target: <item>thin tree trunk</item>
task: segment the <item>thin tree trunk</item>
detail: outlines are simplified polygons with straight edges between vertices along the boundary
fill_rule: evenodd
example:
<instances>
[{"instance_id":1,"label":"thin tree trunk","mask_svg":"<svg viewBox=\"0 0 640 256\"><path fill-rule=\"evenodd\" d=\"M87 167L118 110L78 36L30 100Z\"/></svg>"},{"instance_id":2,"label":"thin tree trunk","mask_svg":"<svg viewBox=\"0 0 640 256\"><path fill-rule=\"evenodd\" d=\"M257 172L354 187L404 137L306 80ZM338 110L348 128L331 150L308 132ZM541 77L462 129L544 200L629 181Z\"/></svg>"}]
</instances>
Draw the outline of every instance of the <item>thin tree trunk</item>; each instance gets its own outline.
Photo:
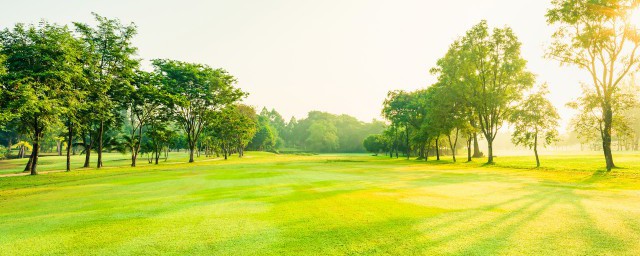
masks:
<instances>
[{"instance_id":1,"label":"thin tree trunk","mask_svg":"<svg viewBox=\"0 0 640 256\"><path fill-rule=\"evenodd\" d=\"M34 143L33 150L33 155L32 159L33 159L31 166L31 170L30 174L33 175L37 175L37 166L39 150L39 141L37 141Z\"/></svg>"},{"instance_id":2,"label":"thin tree trunk","mask_svg":"<svg viewBox=\"0 0 640 256\"><path fill-rule=\"evenodd\" d=\"M83 143L85 147L85 161L83 167L86 168L90 167L90 157L93 141L92 142L93 139L91 135L91 133L89 133L89 140L87 143L87 139L85 134L83 132Z\"/></svg>"},{"instance_id":3,"label":"thin tree trunk","mask_svg":"<svg viewBox=\"0 0 640 256\"><path fill-rule=\"evenodd\" d=\"M540 167L540 163L538 153L537 146L538 136L537 131L534 138L534 152L536 159L536 163L538 168Z\"/></svg>"},{"instance_id":4,"label":"thin tree trunk","mask_svg":"<svg viewBox=\"0 0 640 256\"><path fill-rule=\"evenodd\" d=\"M188 146L190 147L189 150L189 163L195 162L194 161L194 146L192 145Z\"/></svg>"},{"instance_id":5,"label":"thin tree trunk","mask_svg":"<svg viewBox=\"0 0 640 256\"><path fill-rule=\"evenodd\" d=\"M451 149L453 160L453 162L456 162L456 151L457 143L458 139L459 129L456 128L455 139L452 143L451 135L449 132L448 137L448 138Z\"/></svg>"},{"instance_id":6,"label":"thin tree trunk","mask_svg":"<svg viewBox=\"0 0 640 256\"><path fill-rule=\"evenodd\" d=\"M409 139L409 126L407 123L405 126L406 141L407 151L406 149L407 155L407 159L410 159L410 155L411 149Z\"/></svg>"},{"instance_id":7,"label":"thin tree trunk","mask_svg":"<svg viewBox=\"0 0 640 256\"><path fill-rule=\"evenodd\" d=\"M436 139L435 147L437 148L435 148L436 154L436 160L438 160L439 162L440 158L439 142L439 135Z\"/></svg>"},{"instance_id":8,"label":"thin tree trunk","mask_svg":"<svg viewBox=\"0 0 640 256\"><path fill-rule=\"evenodd\" d=\"M33 147L33 153L31 166L31 170L30 174L33 175L37 175L37 166L39 150L40 142L40 132L38 128L36 127L35 130L35 139ZM37 122L36 120L36 125L37 127Z\"/></svg>"},{"instance_id":9,"label":"thin tree trunk","mask_svg":"<svg viewBox=\"0 0 640 256\"><path fill-rule=\"evenodd\" d=\"M156 142L155 149L155 164L157 165L159 160L160 154L160 150L161 150L158 144Z\"/></svg>"},{"instance_id":10,"label":"thin tree trunk","mask_svg":"<svg viewBox=\"0 0 640 256\"><path fill-rule=\"evenodd\" d=\"M73 133L72 122L68 122L68 140L67 144L66 161L66 171L70 171L71 169L71 162L70 157L71 159L71 153L73 138Z\"/></svg>"},{"instance_id":11,"label":"thin tree trunk","mask_svg":"<svg viewBox=\"0 0 640 256\"><path fill-rule=\"evenodd\" d=\"M98 133L98 139L97 137L98 145L97 152L98 156L97 163L97 168L101 168L103 166L102 159L103 140L104 126L104 121L101 121L100 123L100 127Z\"/></svg>"},{"instance_id":12,"label":"thin tree trunk","mask_svg":"<svg viewBox=\"0 0 640 256\"><path fill-rule=\"evenodd\" d=\"M396 158L400 157L398 155L398 149L399 145L398 140L398 134L397 129L398 128L394 129L395 133L394 145Z\"/></svg>"},{"instance_id":13,"label":"thin tree trunk","mask_svg":"<svg viewBox=\"0 0 640 256\"><path fill-rule=\"evenodd\" d=\"M487 164L492 164L494 163L493 154L493 144L492 146L493 140L488 138L487 137L488 151L488 160Z\"/></svg>"},{"instance_id":14,"label":"thin tree trunk","mask_svg":"<svg viewBox=\"0 0 640 256\"><path fill-rule=\"evenodd\" d=\"M472 160L472 149L471 149L473 138L470 136L467 140L467 162L471 162Z\"/></svg>"},{"instance_id":15,"label":"thin tree trunk","mask_svg":"<svg viewBox=\"0 0 640 256\"><path fill-rule=\"evenodd\" d=\"M612 124L613 118L612 108L608 101L603 105L604 125L604 130L602 134L603 144L603 149L606 163L606 167L607 171L611 171L611 169L615 168L615 163L614 165L611 149L611 142Z\"/></svg>"},{"instance_id":16,"label":"thin tree trunk","mask_svg":"<svg viewBox=\"0 0 640 256\"><path fill-rule=\"evenodd\" d=\"M431 147L431 142L429 141L426 148L425 157L425 161L428 161L428 159Z\"/></svg>"}]
</instances>

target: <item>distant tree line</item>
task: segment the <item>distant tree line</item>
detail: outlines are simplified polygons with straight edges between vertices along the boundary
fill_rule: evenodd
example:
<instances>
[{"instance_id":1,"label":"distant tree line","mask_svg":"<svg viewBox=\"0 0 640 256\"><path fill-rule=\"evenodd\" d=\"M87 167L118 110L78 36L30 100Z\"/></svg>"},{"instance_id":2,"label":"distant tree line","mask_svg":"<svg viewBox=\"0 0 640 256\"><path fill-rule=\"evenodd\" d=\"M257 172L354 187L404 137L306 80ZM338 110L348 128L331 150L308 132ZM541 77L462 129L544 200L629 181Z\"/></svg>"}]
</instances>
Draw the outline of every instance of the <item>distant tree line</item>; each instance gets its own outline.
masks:
<instances>
[{"instance_id":1,"label":"distant tree line","mask_svg":"<svg viewBox=\"0 0 640 256\"><path fill-rule=\"evenodd\" d=\"M346 153L367 152L361 141L368 135L382 132L386 126L384 122L374 120L369 123L363 122L349 115L337 115L329 113L317 111L313 111L309 112L307 117L299 120L293 116L287 123L277 111L263 108L258 117L258 126L256 134L249 144L247 149L254 150L279 151L302 151L323 153L338 152Z\"/></svg>"}]
</instances>

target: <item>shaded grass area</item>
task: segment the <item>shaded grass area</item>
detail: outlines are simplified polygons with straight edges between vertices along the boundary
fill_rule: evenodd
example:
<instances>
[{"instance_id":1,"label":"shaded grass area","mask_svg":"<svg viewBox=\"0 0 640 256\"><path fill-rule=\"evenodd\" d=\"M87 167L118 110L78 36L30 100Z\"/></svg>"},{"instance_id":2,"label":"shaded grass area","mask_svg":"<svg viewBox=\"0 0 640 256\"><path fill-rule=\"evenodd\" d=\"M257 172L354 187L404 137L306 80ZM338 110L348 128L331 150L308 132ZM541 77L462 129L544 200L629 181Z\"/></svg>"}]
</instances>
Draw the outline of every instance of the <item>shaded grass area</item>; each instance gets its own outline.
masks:
<instances>
[{"instance_id":1,"label":"shaded grass area","mask_svg":"<svg viewBox=\"0 0 640 256\"><path fill-rule=\"evenodd\" d=\"M508 167L529 161L527 157L499 157L496 165L483 167L479 159L472 163L427 162L360 155L328 155L306 156L249 152L246 158L223 161L211 159L190 164L180 163L182 156L176 154L172 163L118 168L90 169L34 176L0 178L0 255L53 255L119 254L293 255L300 254L325 255L361 254L424 255L496 255L600 255L604 254L633 255L640 252L640 173L632 161L640 156L630 153L617 162L621 165L628 162L628 167L607 175L599 174L597 155L574 156L585 168L562 168L570 163L555 163L541 169ZM108 155L115 166L121 155Z\"/></svg>"}]
</instances>

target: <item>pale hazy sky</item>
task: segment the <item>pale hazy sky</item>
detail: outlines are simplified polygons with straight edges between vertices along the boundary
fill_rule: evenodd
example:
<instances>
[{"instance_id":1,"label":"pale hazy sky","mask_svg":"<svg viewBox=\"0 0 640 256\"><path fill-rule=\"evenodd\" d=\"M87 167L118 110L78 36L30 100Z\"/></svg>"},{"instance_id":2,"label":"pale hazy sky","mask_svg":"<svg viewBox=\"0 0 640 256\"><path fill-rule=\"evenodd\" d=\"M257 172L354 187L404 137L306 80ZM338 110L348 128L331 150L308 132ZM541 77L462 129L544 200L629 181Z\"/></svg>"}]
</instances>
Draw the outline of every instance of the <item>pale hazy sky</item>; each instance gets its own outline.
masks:
<instances>
[{"instance_id":1,"label":"pale hazy sky","mask_svg":"<svg viewBox=\"0 0 640 256\"><path fill-rule=\"evenodd\" d=\"M259 107L275 108L287 119L292 116L303 117L312 109L352 115L365 121L380 117L381 104L388 90L399 89L412 90L426 87L436 80L427 72L446 51L450 43L485 18L492 27L510 25L523 43L522 54L529 62L529 69L538 75L538 82L548 82L551 92L550 98L560 111L564 124L574 114L563 105L580 95L579 81L587 81L584 73L574 68L561 67L554 61L544 59L543 55L553 30L546 25L544 16L550 1L538 0L425 1L411 0L378 1L372 0L282 0L170 1L78 0L70 1L0 0L0 27L8 27L18 22L34 23L42 19L66 25L73 21L91 22L91 12L137 24L139 33L135 41L142 59L168 58L225 68L238 78L240 87L251 94L244 102Z\"/></svg>"}]
</instances>

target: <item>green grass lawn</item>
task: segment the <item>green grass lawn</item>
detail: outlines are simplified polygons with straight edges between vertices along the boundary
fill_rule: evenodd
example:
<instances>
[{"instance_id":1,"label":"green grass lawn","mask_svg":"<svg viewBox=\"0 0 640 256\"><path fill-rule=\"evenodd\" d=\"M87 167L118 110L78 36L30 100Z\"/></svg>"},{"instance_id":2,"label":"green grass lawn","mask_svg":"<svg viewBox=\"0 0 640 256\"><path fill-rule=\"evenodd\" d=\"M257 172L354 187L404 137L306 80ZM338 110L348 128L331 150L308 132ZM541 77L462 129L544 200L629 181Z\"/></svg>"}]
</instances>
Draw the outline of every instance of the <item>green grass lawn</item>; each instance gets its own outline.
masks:
<instances>
[{"instance_id":1,"label":"green grass lawn","mask_svg":"<svg viewBox=\"0 0 640 256\"><path fill-rule=\"evenodd\" d=\"M494 255L640 255L640 153L616 153L616 163L622 167L608 174L602 172L602 157L598 154L542 156L543 168L535 169L533 157L498 157L496 165L484 166L480 159L472 163L451 163L450 159L428 162L361 155L277 155L247 151L246 158L227 160L198 158L196 163L186 164L186 153L173 153L166 164L150 165L142 158L137 168L128 168L128 155L107 154L104 169L83 169L39 175L0 178L0 255L71 255L156 254L257 255L310 254L319 255L370 254L411 255L469 254ZM64 157L42 157L40 171L64 169ZM26 159L0 161L0 173L20 172ZM73 160L81 164L80 155Z\"/></svg>"}]
</instances>

